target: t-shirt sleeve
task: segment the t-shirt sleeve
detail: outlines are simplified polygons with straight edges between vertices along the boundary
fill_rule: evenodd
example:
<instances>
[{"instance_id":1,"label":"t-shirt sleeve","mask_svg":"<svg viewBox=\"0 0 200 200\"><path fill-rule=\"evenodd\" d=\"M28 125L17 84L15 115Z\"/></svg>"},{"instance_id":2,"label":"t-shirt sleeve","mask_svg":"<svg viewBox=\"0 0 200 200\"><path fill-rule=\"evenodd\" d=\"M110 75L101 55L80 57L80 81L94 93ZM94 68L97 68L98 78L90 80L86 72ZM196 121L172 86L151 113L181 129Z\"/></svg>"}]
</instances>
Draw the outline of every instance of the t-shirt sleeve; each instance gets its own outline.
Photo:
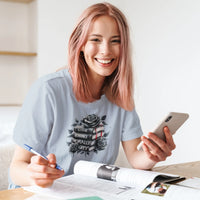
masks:
<instances>
[{"instance_id":1,"label":"t-shirt sleeve","mask_svg":"<svg viewBox=\"0 0 200 200\"><path fill-rule=\"evenodd\" d=\"M123 125L122 135L121 139L122 141L126 141L141 137L143 134L142 128L141 127L139 118L137 113L135 109L131 110L133 111L126 111Z\"/></svg>"},{"instance_id":2,"label":"t-shirt sleeve","mask_svg":"<svg viewBox=\"0 0 200 200\"><path fill-rule=\"evenodd\" d=\"M48 87L48 83L39 79L33 84L28 93L26 97L23 105L20 112L15 126L14 131L13 139L19 146L23 147L24 144L28 144L38 151L42 151L47 141L53 125L53 117L54 119L53 110L53 96L50 91L50 88Z\"/></svg>"}]
</instances>

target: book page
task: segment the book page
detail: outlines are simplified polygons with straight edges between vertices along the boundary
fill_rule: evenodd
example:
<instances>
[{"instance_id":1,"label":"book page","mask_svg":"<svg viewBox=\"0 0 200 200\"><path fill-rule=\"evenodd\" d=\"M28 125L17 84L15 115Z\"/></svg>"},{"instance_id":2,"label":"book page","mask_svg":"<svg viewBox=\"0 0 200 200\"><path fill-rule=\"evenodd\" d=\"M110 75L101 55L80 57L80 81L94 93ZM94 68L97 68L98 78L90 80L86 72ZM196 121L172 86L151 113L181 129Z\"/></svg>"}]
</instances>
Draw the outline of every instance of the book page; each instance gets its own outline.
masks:
<instances>
[{"instance_id":1,"label":"book page","mask_svg":"<svg viewBox=\"0 0 200 200\"><path fill-rule=\"evenodd\" d=\"M172 177L177 177L179 176L164 173L154 172L155 171L142 170L126 168L120 168L116 166L112 165L107 165L100 163L91 162L87 161L79 161L75 164L74 169L74 174L79 174L93 177L100 178L112 181L116 181L126 185L129 186L141 186L145 187L149 183L153 182L154 178L159 175L168 175Z\"/></svg>"},{"instance_id":2,"label":"book page","mask_svg":"<svg viewBox=\"0 0 200 200\"><path fill-rule=\"evenodd\" d=\"M37 186L24 187L24 189L40 195L35 196L28 198L31 200L41 197L48 197L45 199L53 199L51 198L59 199L63 199L68 200L66 199L88 198L94 196L98 197L105 200L147 200L178 200L176 199L187 200L191 199L194 200L200 200L200 190L184 187L173 185L169 185L167 190L163 196L158 196L158 194L151 190L152 194L143 192L145 188L139 187L141 186L135 187L128 187L123 185L116 182L106 180L102 179L98 179L93 177L89 177L81 175L70 175L72 176L67 176L59 179L55 181L52 187L46 188L37 187Z\"/></svg>"},{"instance_id":3,"label":"book page","mask_svg":"<svg viewBox=\"0 0 200 200\"><path fill-rule=\"evenodd\" d=\"M22 187L26 190L37 194L53 197L60 199L67 199L80 198L93 196L97 196L103 199L112 200L114 199L119 200L123 199L124 200L129 200L133 197L138 193L138 189L137 189L133 187L128 187L118 183L92 177L85 176L81 175L70 175L56 180L52 186L48 188L43 188L36 186Z\"/></svg>"},{"instance_id":4,"label":"book page","mask_svg":"<svg viewBox=\"0 0 200 200\"><path fill-rule=\"evenodd\" d=\"M158 196L158 193L153 193L152 191L152 194L139 193L136 197L137 200L172 200L188 200L192 199L193 200L199 200L200 198L200 190L193 189L191 188L183 187L175 185L168 185L168 187L164 195L162 195Z\"/></svg>"}]
</instances>

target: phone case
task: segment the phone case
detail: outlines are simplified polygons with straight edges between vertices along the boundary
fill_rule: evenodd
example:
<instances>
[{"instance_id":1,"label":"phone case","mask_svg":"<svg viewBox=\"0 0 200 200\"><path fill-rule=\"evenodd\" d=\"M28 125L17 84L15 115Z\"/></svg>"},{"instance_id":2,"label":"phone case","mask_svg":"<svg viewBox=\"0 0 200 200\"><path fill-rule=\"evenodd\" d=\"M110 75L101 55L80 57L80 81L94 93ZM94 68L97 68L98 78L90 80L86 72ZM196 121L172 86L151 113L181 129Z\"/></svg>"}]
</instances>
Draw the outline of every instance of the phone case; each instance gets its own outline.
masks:
<instances>
[{"instance_id":1,"label":"phone case","mask_svg":"<svg viewBox=\"0 0 200 200\"><path fill-rule=\"evenodd\" d=\"M157 128L153 131L152 132L157 135L157 136L165 141L165 135L163 129L166 125L168 127L172 135L176 133L176 132L188 118L189 116L189 114L185 113L174 112L170 112L163 120ZM142 142L138 145L138 149L141 150L142 148Z\"/></svg>"}]
</instances>

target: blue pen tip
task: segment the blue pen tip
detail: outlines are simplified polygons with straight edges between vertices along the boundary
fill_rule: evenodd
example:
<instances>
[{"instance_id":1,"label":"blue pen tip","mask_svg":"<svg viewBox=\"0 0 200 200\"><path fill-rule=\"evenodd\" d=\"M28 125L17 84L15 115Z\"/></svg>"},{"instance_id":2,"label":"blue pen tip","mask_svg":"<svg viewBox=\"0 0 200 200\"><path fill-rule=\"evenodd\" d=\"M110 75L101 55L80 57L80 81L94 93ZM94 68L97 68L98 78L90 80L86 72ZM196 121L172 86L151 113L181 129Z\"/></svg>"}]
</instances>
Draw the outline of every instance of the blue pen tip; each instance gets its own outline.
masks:
<instances>
[{"instance_id":1,"label":"blue pen tip","mask_svg":"<svg viewBox=\"0 0 200 200\"><path fill-rule=\"evenodd\" d=\"M29 151L32 149L29 145L25 144L24 145L25 149Z\"/></svg>"},{"instance_id":2,"label":"blue pen tip","mask_svg":"<svg viewBox=\"0 0 200 200\"><path fill-rule=\"evenodd\" d=\"M56 165L56 169L60 170L64 170L58 165Z\"/></svg>"}]
</instances>

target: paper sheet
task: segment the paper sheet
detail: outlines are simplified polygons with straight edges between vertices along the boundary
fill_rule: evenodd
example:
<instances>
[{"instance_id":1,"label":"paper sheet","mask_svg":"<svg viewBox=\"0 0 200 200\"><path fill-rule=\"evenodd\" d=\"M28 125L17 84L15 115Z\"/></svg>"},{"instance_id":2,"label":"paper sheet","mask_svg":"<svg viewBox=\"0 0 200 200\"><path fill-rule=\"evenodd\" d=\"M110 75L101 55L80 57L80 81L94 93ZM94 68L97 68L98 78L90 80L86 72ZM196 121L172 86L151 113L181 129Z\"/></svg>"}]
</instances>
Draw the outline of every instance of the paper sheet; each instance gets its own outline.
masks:
<instances>
[{"instance_id":1,"label":"paper sheet","mask_svg":"<svg viewBox=\"0 0 200 200\"><path fill-rule=\"evenodd\" d=\"M196 177L192 177L188 179L186 179L186 180L179 183L178 185L183 186L189 187L193 188L198 189L200 190L200 178Z\"/></svg>"}]
</instances>

